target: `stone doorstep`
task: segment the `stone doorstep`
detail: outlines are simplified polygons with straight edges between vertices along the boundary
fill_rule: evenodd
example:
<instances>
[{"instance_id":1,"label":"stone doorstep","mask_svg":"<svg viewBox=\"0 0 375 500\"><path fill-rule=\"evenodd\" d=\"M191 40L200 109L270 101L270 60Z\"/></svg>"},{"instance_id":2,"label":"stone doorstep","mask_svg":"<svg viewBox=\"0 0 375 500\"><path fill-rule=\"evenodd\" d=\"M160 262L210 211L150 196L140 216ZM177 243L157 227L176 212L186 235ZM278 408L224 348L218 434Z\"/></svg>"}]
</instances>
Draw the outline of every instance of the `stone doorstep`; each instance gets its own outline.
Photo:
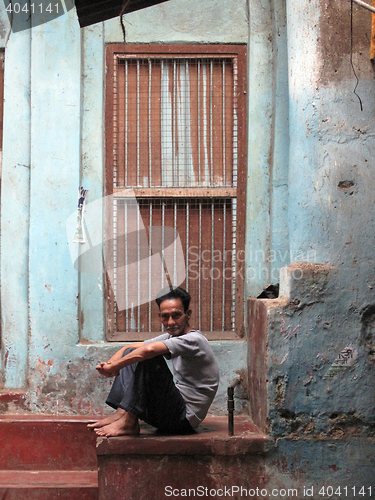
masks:
<instances>
[{"instance_id":1,"label":"stone doorstep","mask_svg":"<svg viewBox=\"0 0 375 500\"><path fill-rule=\"evenodd\" d=\"M8 414L0 414L0 440L4 457L0 461L0 497L9 500L98 500L98 483L97 460L95 450L95 436L86 428L86 424L95 420L95 416L70 415L22 414Z\"/></svg>"},{"instance_id":2,"label":"stone doorstep","mask_svg":"<svg viewBox=\"0 0 375 500\"><path fill-rule=\"evenodd\" d=\"M228 436L228 417L208 416L194 434L184 435L164 435L141 423L141 431L139 436L123 436L106 438L98 437L96 443L96 452L101 458L112 455L217 455L233 456L252 453L256 454L266 452L267 446L270 442L270 438L259 430L247 417L238 416L234 418L234 436Z\"/></svg>"},{"instance_id":3,"label":"stone doorstep","mask_svg":"<svg viewBox=\"0 0 375 500\"><path fill-rule=\"evenodd\" d=\"M104 417L100 415L72 415L60 413L61 414L32 413L28 412L26 413L8 413L0 414L0 422L13 422L37 423L44 422L67 423L87 423L94 422Z\"/></svg>"},{"instance_id":4,"label":"stone doorstep","mask_svg":"<svg viewBox=\"0 0 375 500\"><path fill-rule=\"evenodd\" d=\"M96 471L17 471L10 471L0 471L0 488L16 488L20 489L29 488L98 488L98 476Z\"/></svg>"},{"instance_id":5,"label":"stone doorstep","mask_svg":"<svg viewBox=\"0 0 375 500\"><path fill-rule=\"evenodd\" d=\"M95 449L96 435L87 428L86 424L94 420L94 416L28 414L6 414L0 415L0 447L2 451L0 455L0 471L11 470L28 471L26 470L46 471L69 470L73 471L86 470L97 470L97 459Z\"/></svg>"}]
</instances>

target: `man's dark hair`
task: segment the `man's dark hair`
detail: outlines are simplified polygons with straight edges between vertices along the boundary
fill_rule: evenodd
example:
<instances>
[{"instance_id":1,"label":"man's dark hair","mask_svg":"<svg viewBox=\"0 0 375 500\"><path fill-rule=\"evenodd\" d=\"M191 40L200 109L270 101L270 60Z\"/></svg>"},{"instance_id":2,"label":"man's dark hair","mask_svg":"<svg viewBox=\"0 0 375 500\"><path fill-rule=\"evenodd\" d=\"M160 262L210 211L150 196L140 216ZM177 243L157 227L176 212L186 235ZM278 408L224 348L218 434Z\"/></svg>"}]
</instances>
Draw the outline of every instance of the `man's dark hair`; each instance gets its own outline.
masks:
<instances>
[{"instance_id":1,"label":"man's dark hair","mask_svg":"<svg viewBox=\"0 0 375 500\"><path fill-rule=\"evenodd\" d=\"M187 291L180 287L173 288L168 287L161 290L158 294L155 300L160 310L160 305L164 300L175 299L180 299L183 305L185 314L188 311L190 303L191 297Z\"/></svg>"}]
</instances>

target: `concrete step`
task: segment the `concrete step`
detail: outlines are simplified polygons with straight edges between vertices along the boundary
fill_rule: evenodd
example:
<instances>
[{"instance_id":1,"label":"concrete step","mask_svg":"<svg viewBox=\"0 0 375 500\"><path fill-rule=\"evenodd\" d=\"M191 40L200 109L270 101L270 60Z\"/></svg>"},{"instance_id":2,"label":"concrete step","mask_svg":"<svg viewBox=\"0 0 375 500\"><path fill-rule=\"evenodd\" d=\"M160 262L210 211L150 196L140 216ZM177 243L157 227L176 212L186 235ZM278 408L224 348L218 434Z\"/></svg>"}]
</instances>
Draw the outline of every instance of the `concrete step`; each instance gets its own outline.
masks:
<instances>
[{"instance_id":1,"label":"concrete step","mask_svg":"<svg viewBox=\"0 0 375 500\"><path fill-rule=\"evenodd\" d=\"M96 471L22 471L0 471L0 484L1 488L12 488L16 487L21 488L48 488L52 487L57 488L75 487L86 488L95 488L98 484Z\"/></svg>"},{"instance_id":2,"label":"concrete step","mask_svg":"<svg viewBox=\"0 0 375 500\"><path fill-rule=\"evenodd\" d=\"M222 496L230 496L234 498L242 498L237 490L227 489L239 485L248 489L262 486L265 475L263 455L267 450L269 439L247 417L234 417L234 436L228 437L228 423L226 417L207 417L196 433L189 435L170 436L162 435L142 424L140 436L126 436L107 438L97 437L97 448L99 471L99 500L111 500L121 498L129 500L148 500L168 497L197 496L204 498L218 498Z\"/></svg>"},{"instance_id":3,"label":"concrete step","mask_svg":"<svg viewBox=\"0 0 375 500\"><path fill-rule=\"evenodd\" d=\"M6 471L0 471L0 497L9 500L52 500L56 499L77 500L98 500L98 476L96 471L12 471L8 470Z\"/></svg>"},{"instance_id":4,"label":"concrete step","mask_svg":"<svg viewBox=\"0 0 375 500\"><path fill-rule=\"evenodd\" d=\"M24 415L0 415L0 470L37 470L92 471L97 471L97 462L95 448L95 434L87 429L87 423L95 419L85 416Z\"/></svg>"},{"instance_id":5,"label":"concrete step","mask_svg":"<svg viewBox=\"0 0 375 500\"><path fill-rule=\"evenodd\" d=\"M22 488L6 489L0 488L0 498L7 500L98 500L98 489L96 488L88 489L90 488L40 488L37 487L33 488Z\"/></svg>"},{"instance_id":6,"label":"concrete step","mask_svg":"<svg viewBox=\"0 0 375 500\"><path fill-rule=\"evenodd\" d=\"M7 415L0 415L0 499L12 500L98 500L98 482L97 461L95 447L96 438L95 434L87 429L87 423L97 419L84 416L33 415Z\"/></svg>"}]
</instances>

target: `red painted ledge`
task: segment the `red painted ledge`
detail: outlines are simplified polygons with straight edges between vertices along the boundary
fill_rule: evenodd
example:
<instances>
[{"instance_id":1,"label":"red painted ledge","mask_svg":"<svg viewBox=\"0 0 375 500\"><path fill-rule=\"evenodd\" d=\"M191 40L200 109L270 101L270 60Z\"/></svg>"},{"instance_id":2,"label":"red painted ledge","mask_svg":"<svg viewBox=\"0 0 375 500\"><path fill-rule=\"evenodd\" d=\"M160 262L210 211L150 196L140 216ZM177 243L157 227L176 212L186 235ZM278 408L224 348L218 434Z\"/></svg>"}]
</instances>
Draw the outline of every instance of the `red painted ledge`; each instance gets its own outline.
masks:
<instances>
[{"instance_id":1,"label":"red painted ledge","mask_svg":"<svg viewBox=\"0 0 375 500\"><path fill-rule=\"evenodd\" d=\"M98 488L98 476L97 471L22 471L16 470L14 471L0 471L0 488L16 488L20 489L31 488Z\"/></svg>"},{"instance_id":2,"label":"red painted ledge","mask_svg":"<svg viewBox=\"0 0 375 500\"><path fill-rule=\"evenodd\" d=\"M27 411L26 396L26 391L22 389L17 390L0 390L0 413L4 413L10 411L20 411L22 412Z\"/></svg>"},{"instance_id":3,"label":"red painted ledge","mask_svg":"<svg viewBox=\"0 0 375 500\"><path fill-rule=\"evenodd\" d=\"M259 430L248 418L239 416L234 418L234 436L228 436L228 421L227 417L208 416L203 422L196 433L187 435L163 435L156 432L150 427L141 425L141 432L139 436L125 436L106 438L98 437L96 443L96 450L98 456L109 455L220 455L233 456L251 453L264 453L266 449L266 444L270 442L270 438Z\"/></svg>"}]
</instances>

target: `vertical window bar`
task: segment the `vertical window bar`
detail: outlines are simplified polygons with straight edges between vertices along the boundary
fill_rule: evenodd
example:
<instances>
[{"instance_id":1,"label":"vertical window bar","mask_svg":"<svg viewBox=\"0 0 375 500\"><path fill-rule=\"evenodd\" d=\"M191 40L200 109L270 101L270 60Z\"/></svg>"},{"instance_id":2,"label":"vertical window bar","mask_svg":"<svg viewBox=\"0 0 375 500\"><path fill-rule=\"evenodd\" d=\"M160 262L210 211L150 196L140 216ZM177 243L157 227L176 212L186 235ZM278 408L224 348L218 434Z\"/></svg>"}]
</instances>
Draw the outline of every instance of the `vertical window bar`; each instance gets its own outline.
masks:
<instances>
[{"instance_id":1,"label":"vertical window bar","mask_svg":"<svg viewBox=\"0 0 375 500\"><path fill-rule=\"evenodd\" d=\"M149 295L148 314L149 330L151 333L151 304L152 300L151 293L153 283L152 282L152 268L151 264L152 248L152 230L153 210L153 206L152 201L150 201L149 210Z\"/></svg>"},{"instance_id":2,"label":"vertical window bar","mask_svg":"<svg viewBox=\"0 0 375 500\"><path fill-rule=\"evenodd\" d=\"M233 119L233 186L237 188L237 173L238 145L237 140L238 142L238 128L237 111L238 107L237 98L237 83L238 71L237 58L234 58L233 61Z\"/></svg>"},{"instance_id":3,"label":"vertical window bar","mask_svg":"<svg viewBox=\"0 0 375 500\"><path fill-rule=\"evenodd\" d=\"M213 62L211 59L210 68L210 186L214 186L213 178L214 180L213 167Z\"/></svg>"},{"instance_id":4,"label":"vertical window bar","mask_svg":"<svg viewBox=\"0 0 375 500\"><path fill-rule=\"evenodd\" d=\"M214 305L214 299L213 295L214 289L214 275L215 277L214 268L214 254L215 244L214 239L215 235L214 220L214 200L212 200L211 203L211 288L210 292L211 296L211 301L210 326L210 330L213 331L213 327Z\"/></svg>"},{"instance_id":5,"label":"vertical window bar","mask_svg":"<svg viewBox=\"0 0 375 500\"><path fill-rule=\"evenodd\" d=\"M160 132L161 136L160 143L160 160L159 185L162 186L163 184L163 150L164 146L163 141L163 110L164 90L163 85L164 65L164 61L165 60L161 59L160 76L160 118L159 116L160 122Z\"/></svg>"},{"instance_id":6,"label":"vertical window bar","mask_svg":"<svg viewBox=\"0 0 375 500\"><path fill-rule=\"evenodd\" d=\"M201 312L202 302L201 283L201 276L202 266L201 262L202 248L202 234L201 230L202 222L202 204L203 203L199 202L199 254L199 272L198 285L199 307L199 330L201 330Z\"/></svg>"},{"instance_id":7,"label":"vertical window bar","mask_svg":"<svg viewBox=\"0 0 375 500\"><path fill-rule=\"evenodd\" d=\"M165 273L164 260L164 237L165 217L165 201L162 201L162 241L161 245L162 263L161 282L161 288L165 287L164 286L164 277Z\"/></svg>"},{"instance_id":8,"label":"vertical window bar","mask_svg":"<svg viewBox=\"0 0 375 500\"><path fill-rule=\"evenodd\" d=\"M224 200L223 205L223 263L222 290L222 330L224 330L225 326L225 288L226 267L225 269L226 263L226 218L227 220L226 211L226 206L227 208L226 200Z\"/></svg>"},{"instance_id":9,"label":"vertical window bar","mask_svg":"<svg viewBox=\"0 0 375 500\"><path fill-rule=\"evenodd\" d=\"M141 285L142 287L140 276L141 276L140 269L141 265L140 252L140 210L137 202L135 202L136 211L137 215L137 275L138 279L137 296L137 330L139 333L140 329L140 301Z\"/></svg>"},{"instance_id":10,"label":"vertical window bar","mask_svg":"<svg viewBox=\"0 0 375 500\"><path fill-rule=\"evenodd\" d=\"M125 186L128 186L128 145L127 147L128 141L128 60L125 60L125 176L124 174L125 180Z\"/></svg>"},{"instance_id":11,"label":"vertical window bar","mask_svg":"<svg viewBox=\"0 0 375 500\"><path fill-rule=\"evenodd\" d=\"M113 271L113 288L114 298L116 298L117 286L117 271L116 273L117 267L117 200L113 197L113 236L114 234L113 243L113 262L114 266ZM116 331L117 325L117 310L118 312L117 302L114 300L116 303L115 315L114 320L115 324L114 326Z\"/></svg>"},{"instance_id":12,"label":"vertical window bar","mask_svg":"<svg viewBox=\"0 0 375 500\"><path fill-rule=\"evenodd\" d=\"M177 287L177 201L175 201L174 204L174 281L173 285Z\"/></svg>"},{"instance_id":13,"label":"vertical window bar","mask_svg":"<svg viewBox=\"0 0 375 500\"><path fill-rule=\"evenodd\" d=\"M189 201L187 201L186 206L186 289L188 292L189 288L189 243L190 239L189 230L189 215L190 217L189 208Z\"/></svg>"},{"instance_id":14,"label":"vertical window bar","mask_svg":"<svg viewBox=\"0 0 375 500\"><path fill-rule=\"evenodd\" d=\"M129 283L128 274L128 241L127 237L128 231L128 206L127 201L125 198L124 206L124 210L125 238L125 295L126 317L126 330L129 331L129 308L128 281Z\"/></svg>"},{"instance_id":15,"label":"vertical window bar","mask_svg":"<svg viewBox=\"0 0 375 500\"><path fill-rule=\"evenodd\" d=\"M227 186L226 179L226 122L225 109L226 101L225 78L225 68L226 62L224 58L222 65L223 90L222 88L223 96L222 109L223 109L222 113L223 133L222 145L223 153L223 185Z\"/></svg>"},{"instance_id":16,"label":"vertical window bar","mask_svg":"<svg viewBox=\"0 0 375 500\"><path fill-rule=\"evenodd\" d=\"M183 102L185 119L184 122L184 141L185 145L184 150L184 157L186 158L183 165L184 169L184 186L186 187L191 185L190 178L190 169L191 165L190 163L189 144L191 139L191 135L190 130L191 126L190 119L191 121L190 106L190 85L189 66L189 62L187 58L185 64L185 81L184 104Z\"/></svg>"},{"instance_id":17,"label":"vertical window bar","mask_svg":"<svg viewBox=\"0 0 375 500\"><path fill-rule=\"evenodd\" d=\"M136 86L137 90L136 91L136 115L137 113L136 120L136 146L137 150L136 171L136 178L137 186L141 185L140 184L140 179L139 174L140 166L139 159L140 161L139 153L140 143L139 145L140 137L140 102L139 87L140 83L139 81L140 77L139 72L140 74L140 62L141 61L137 60L137 67Z\"/></svg>"},{"instance_id":18,"label":"vertical window bar","mask_svg":"<svg viewBox=\"0 0 375 500\"><path fill-rule=\"evenodd\" d=\"M198 111L197 115L197 119L198 123L197 122L198 143L198 184L201 185L201 142L200 121L201 109L200 102L201 97L200 94L200 68L201 70L200 60L198 60L197 67L198 82L197 89L198 98L197 105L197 111Z\"/></svg>"},{"instance_id":19,"label":"vertical window bar","mask_svg":"<svg viewBox=\"0 0 375 500\"><path fill-rule=\"evenodd\" d=\"M173 60L173 104L172 111L173 115L172 122L173 131L172 136L173 137L172 142L172 155L173 153L172 162L172 185L177 186L175 177L176 171L176 159L178 135L177 108L177 84L176 86L177 78L177 64L176 60ZM177 184L178 182L178 174L177 176Z\"/></svg>"},{"instance_id":20,"label":"vertical window bar","mask_svg":"<svg viewBox=\"0 0 375 500\"><path fill-rule=\"evenodd\" d=\"M151 131L151 125L152 127L151 120L152 115L151 104L151 96L152 74L152 62L151 57L148 62L149 70L149 81L148 88L149 92L148 97L148 132L149 154L149 175L148 186L151 187L152 185L152 154Z\"/></svg>"},{"instance_id":21,"label":"vertical window bar","mask_svg":"<svg viewBox=\"0 0 375 500\"><path fill-rule=\"evenodd\" d=\"M117 186L117 159L118 137L118 70L117 72L118 66L118 61L116 56L114 56L114 65L113 88L113 182L114 186Z\"/></svg>"},{"instance_id":22,"label":"vertical window bar","mask_svg":"<svg viewBox=\"0 0 375 500\"><path fill-rule=\"evenodd\" d=\"M162 59L161 64L161 104L160 109L161 137L161 151L160 174L160 186L166 185L169 186L171 181L171 175L167 168L169 164L165 164L163 160L164 159L165 151L168 148L173 136L172 109L172 97L169 93L169 89L170 67L167 59ZM166 111L171 121L171 130L167 130L165 115Z\"/></svg>"},{"instance_id":23,"label":"vertical window bar","mask_svg":"<svg viewBox=\"0 0 375 500\"><path fill-rule=\"evenodd\" d=\"M231 316L232 320L231 323L231 327L234 332L235 328L235 301L236 295L235 297L236 287L236 233L237 213L237 201L234 197L232 204L233 209L232 230L232 277L233 275L232 284L232 307Z\"/></svg>"},{"instance_id":24,"label":"vertical window bar","mask_svg":"<svg viewBox=\"0 0 375 500\"><path fill-rule=\"evenodd\" d=\"M204 180L203 184L207 186L209 182L209 178L210 174L208 170L209 170L208 159L208 155L207 132L207 85L208 87L207 78L207 67L206 60L203 60L202 69L203 76L202 80L203 80L202 84L203 90L202 94L203 102L203 111L202 115L203 123L203 142L204 164Z\"/></svg>"}]
</instances>

